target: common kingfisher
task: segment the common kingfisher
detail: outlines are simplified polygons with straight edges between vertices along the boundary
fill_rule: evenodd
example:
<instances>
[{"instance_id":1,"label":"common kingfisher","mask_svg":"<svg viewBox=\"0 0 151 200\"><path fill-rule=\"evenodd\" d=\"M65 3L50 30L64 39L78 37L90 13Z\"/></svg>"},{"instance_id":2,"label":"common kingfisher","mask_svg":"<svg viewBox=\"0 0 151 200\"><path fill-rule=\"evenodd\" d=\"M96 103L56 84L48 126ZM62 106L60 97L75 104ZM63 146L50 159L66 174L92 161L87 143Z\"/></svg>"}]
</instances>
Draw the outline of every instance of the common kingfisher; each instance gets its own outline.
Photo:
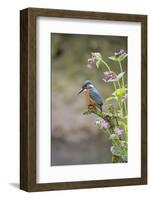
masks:
<instances>
[{"instance_id":1,"label":"common kingfisher","mask_svg":"<svg viewBox=\"0 0 151 200\"><path fill-rule=\"evenodd\" d=\"M87 102L89 108L89 106L97 107L102 111L103 102L103 98L102 97L96 88L95 88L90 80L86 80L83 85L81 89L78 94L80 94L82 92L86 102Z\"/></svg>"}]
</instances>

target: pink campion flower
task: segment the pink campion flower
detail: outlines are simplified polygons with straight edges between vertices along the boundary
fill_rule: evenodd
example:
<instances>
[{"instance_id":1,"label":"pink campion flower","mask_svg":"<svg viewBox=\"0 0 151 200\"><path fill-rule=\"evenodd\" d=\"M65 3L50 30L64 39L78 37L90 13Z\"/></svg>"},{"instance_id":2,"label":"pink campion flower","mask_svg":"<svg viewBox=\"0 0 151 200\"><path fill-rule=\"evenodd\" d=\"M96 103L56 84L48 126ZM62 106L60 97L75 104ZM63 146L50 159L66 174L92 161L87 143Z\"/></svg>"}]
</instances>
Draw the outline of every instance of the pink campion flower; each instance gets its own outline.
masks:
<instances>
[{"instance_id":1,"label":"pink campion flower","mask_svg":"<svg viewBox=\"0 0 151 200\"><path fill-rule=\"evenodd\" d=\"M95 63L96 60L97 58L98 57L102 55L98 52L93 52L91 53L91 57Z\"/></svg>"},{"instance_id":2,"label":"pink campion flower","mask_svg":"<svg viewBox=\"0 0 151 200\"><path fill-rule=\"evenodd\" d=\"M118 56L116 57L123 55L127 55L127 52L126 54L125 50L122 49L119 51L114 52L114 56Z\"/></svg>"},{"instance_id":3,"label":"pink campion flower","mask_svg":"<svg viewBox=\"0 0 151 200\"><path fill-rule=\"evenodd\" d=\"M115 127L115 133L118 135L122 135L123 134L123 130L118 128L119 127Z\"/></svg>"},{"instance_id":4,"label":"pink campion flower","mask_svg":"<svg viewBox=\"0 0 151 200\"><path fill-rule=\"evenodd\" d=\"M103 120L102 122L101 120L100 127L102 130L104 128L105 129L109 128L109 125L107 121Z\"/></svg>"},{"instance_id":5,"label":"pink campion flower","mask_svg":"<svg viewBox=\"0 0 151 200\"><path fill-rule=\"evenodd\" d=\"M120 54L118 52L114 52L114 55L117 56Z\"/></svg>"},{"instance_id":6,"label":"pink campion flower","mask_svg":"<svg viewBox=\"0 0 151 200\"><path fill-rule=\"evenodd\" d=\"M88 69L92 69L94 64L94 62L92 58L89 58L88 61L87 67Z\"/></svg>"},{"instance_id":7,"label":"pink campion flower","mask_svg":"<svg viewBox=\"0 0 151 200\"><path fill-rule=\"evenodd\" d=\"M103 81L106 82L110 82L116 80L117 77L114 72L110 71L108 71L104 72L104 74Z\"/></svg>"},{"instance_id":8,"label":"pink campion flower","mask_svg":"<svg viewBox=\"0 0 151 200\"><path fill-rule=\"evenodd\" d=\"M92 51L91 56L92 57L88 58L88 62L87 67L88 69L92 69L94 65L95 65L97 60L101 55L99 52L93 52Z\"/></svg>"},{"instance_id":9,"label":"pink campion flower","mask_svg":"<svg viewBox=\"0 0 151 200\"><path fill-rule=\"evenodd\" d=\"M88 58L88 63L94 64L93 63L96 61L92 58Z\"/></svg>"},{"instance_id":10,"label":"pink campion flower","mask_svg":"<svg viewBox=\"0 0 151 200\"><path fill-rule=\"evenodd\" d=\"M93 64L89 63L88 62L87 67L88 69L92 69L93 68Z\"/></svg>"}]
</instances>

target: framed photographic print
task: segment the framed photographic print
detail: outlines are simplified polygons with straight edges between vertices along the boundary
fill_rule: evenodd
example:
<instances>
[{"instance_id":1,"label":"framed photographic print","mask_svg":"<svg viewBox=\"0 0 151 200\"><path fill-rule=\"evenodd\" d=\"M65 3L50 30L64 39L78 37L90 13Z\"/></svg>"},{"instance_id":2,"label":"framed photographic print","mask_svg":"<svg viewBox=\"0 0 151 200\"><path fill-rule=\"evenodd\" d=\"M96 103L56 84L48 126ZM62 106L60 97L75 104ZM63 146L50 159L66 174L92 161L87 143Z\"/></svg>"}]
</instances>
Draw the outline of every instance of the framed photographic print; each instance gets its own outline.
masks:
<instances>
[{"instance_id":1,"label":"framed photographic print","mask_svg":"<svg viewBox=\"0 0 151 200\"><path fill-rule=\"evenodd\" d=\"M20 11L20 95L21 99L20 108L20 188L26 191L37 191L71 189L116 186L147 184L147 15L142 15L110 13L60 10L33 8L28 8Z\"/></svg>"}]
</instances>

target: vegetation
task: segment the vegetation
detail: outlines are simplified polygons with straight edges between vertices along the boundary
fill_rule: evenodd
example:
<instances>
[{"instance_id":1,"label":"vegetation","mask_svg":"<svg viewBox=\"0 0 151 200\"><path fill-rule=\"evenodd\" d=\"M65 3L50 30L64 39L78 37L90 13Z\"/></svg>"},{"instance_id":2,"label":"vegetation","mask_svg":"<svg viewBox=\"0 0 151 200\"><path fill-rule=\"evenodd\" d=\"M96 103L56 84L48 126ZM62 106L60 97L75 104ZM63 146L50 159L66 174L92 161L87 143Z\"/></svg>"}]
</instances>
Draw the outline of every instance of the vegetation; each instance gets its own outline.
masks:
<instances>
[{"instance_id":1,"label":"vegetation","mask_svg":"<svg viewBox=\"0 0 151 200\"><path fill-rule=\"evenodd\" d=\"M124 50L119 50L121 51L115 52L113 56L109 57L109 59L119 66L119 71L118 73L113 70L114 67L110 67L108 63L103 59L102 55L98 52L91 53L91 58L88 59L88 62L87 67L90 69L96 67L97 70L102 70L107 69L102 73L104 74L103 81L107 84L112 83L114 88L114 90L110 96L106 98L104 104L103 108L103 112L101 112L98 108L94 107L88 107L88 111L82 114L92 114L92 113L97 115L96 124L99 129L103 130L103 132L107 135L108 139L112 141L111 151L112 155L112 162L127 162L128 160L128 140L127 117L127 107L128 89L124 79L125 73L123 70L122 64L127 57L127 55Z\"/></svg>"}]
</instances>

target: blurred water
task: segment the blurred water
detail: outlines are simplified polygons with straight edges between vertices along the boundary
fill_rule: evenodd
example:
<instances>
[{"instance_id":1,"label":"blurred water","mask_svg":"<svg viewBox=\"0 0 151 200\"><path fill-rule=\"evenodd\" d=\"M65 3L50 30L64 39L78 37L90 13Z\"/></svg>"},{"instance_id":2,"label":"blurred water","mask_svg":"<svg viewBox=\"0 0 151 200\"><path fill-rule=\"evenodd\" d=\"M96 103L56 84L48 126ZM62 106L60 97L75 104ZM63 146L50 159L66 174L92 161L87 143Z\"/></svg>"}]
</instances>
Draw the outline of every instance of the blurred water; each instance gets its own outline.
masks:
<instances>
[{"instance_id":1,"label":"blurred water","mask_svg":"<svg viewBox=\"0 0 151 200\"><path fill-rule=\"evenodd\" d=\"M65 141L62 139L58 139L52 138L52 147L51 152L53 152L51 155L51 164L52 166L57 165L69 165L88 164L107 163L111 163L112 161L112 156L110 150L110 143L106 140L106 136L102 134L98 134L89 139L85 140L78 143L74 143Z\"/></svg>"}]
</instances>

